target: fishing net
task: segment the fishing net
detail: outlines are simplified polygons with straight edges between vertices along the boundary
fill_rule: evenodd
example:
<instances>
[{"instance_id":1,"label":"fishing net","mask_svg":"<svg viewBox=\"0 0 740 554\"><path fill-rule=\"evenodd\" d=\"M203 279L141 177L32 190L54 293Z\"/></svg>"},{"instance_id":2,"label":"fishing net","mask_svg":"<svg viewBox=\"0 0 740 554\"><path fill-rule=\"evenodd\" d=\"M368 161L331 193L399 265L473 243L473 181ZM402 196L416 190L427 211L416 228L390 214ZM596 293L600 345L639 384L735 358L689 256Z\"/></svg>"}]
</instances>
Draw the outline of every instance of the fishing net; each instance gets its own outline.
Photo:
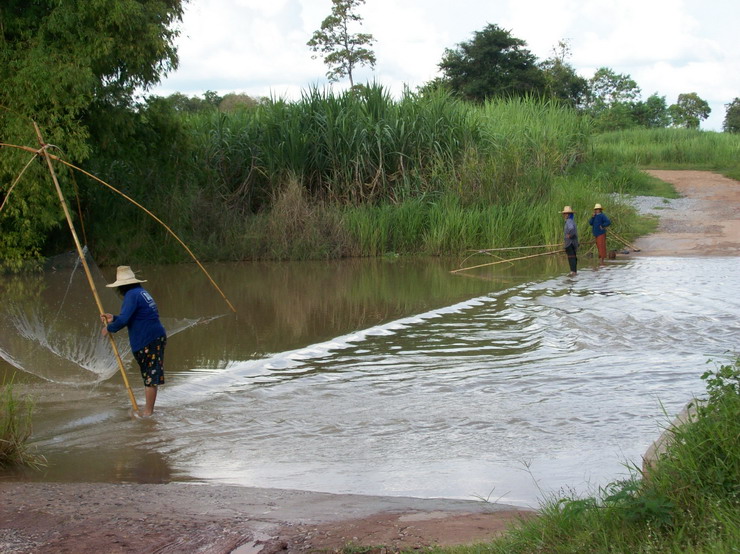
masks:
<instances>
[{"instance_id":1,"label":"fishing net","mask_svg":"<svg viewBox=\"0 0 740 554\"><path fill-rule=\"evenodd\" d=\"M106 380L115 374L119 368L109 340L101 335L102 324L98 316L98 310L80 259L76 253L67 253L48 259L44 265L43 271L20 275L0 276L0 357L17 368L46 380L58 383L73 384L95 383ZM114 289L106 288L106 281L85 248L84 254L105 311L117 313L121 304L121 299ZM204 320L162 318L162 322L170 336ZM114 336L124 364L133 363L125 329Z\"/></svg>"}]
</instances>

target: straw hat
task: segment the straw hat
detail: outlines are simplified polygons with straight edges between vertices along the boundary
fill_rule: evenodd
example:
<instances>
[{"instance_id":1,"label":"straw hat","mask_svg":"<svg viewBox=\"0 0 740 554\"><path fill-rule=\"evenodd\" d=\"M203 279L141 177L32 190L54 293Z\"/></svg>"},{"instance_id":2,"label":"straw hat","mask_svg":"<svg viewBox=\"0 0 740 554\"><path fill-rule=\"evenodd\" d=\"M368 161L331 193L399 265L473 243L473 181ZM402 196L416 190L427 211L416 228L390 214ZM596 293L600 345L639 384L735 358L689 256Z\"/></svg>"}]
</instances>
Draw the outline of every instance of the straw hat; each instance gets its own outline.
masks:
<instances>
[{"instance_id":1,"label":"straw hat","mask_svg":"<svg viewBox=\"0 0 740 554\"><path fill-rule=\"evenodd\" d=\"M597 203L596 203L593 209L595 210L598 209L603 209L601 204Z\"/></svg>"},{"instance_id":2,"label":"straw hat","mask_svg":"<svg viewBox=\"0 0 740 554\"><path fill-rule=\"evenodd\" d=\"M138 279L137 279L132 270L129 266L117 266L116 281L105 286L111 288L129 284L142 283L147 281Z\"/></svg>"},{"instance_id":3,"label":"straw hat","mask_svg":"<svg viewBox=\"0 0 740 554\"><path fill-rule=\"evenodd\" d=\"M565 206L562 212L559 212L564 214L566 213L570 214L574 213L573 209L569 206Z\"/></svg>"}]
</instances>

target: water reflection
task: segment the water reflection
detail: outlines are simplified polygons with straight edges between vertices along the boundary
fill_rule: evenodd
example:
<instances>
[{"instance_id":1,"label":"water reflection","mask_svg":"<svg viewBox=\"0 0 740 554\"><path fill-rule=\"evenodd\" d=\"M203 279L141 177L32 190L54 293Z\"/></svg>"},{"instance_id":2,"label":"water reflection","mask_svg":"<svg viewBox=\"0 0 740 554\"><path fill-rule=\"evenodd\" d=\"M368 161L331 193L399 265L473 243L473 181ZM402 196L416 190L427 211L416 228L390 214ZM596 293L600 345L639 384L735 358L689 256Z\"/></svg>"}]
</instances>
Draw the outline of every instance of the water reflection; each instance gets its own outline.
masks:
<instances>
[{"instance_id":1,"label":"water reflection","mask_svg":"<svg viewBox=\"0 0 740 554\"><path fill-rule=\"evenodd\" d=\"M59 452L51 451L46 457L46 466L36 470L28 468L13 468L1 477L4 479L27 481L32 480L40 480L52 482L105 482L151 484L170 483L173 479L173 472L165 455L155 450L124 447L113 449L107 447L103 449L97 448L81 449L70 452Z\"/></svg>"}]
</instances>

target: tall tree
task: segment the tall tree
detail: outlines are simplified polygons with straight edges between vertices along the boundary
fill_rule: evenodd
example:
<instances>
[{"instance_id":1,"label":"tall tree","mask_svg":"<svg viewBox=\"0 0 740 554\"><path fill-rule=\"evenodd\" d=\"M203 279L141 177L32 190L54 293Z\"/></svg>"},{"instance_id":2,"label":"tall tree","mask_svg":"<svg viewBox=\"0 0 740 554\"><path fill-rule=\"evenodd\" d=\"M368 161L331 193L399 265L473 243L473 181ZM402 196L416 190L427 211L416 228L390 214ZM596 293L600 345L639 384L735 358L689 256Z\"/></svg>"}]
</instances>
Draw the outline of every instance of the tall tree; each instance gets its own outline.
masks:
<instances>
[{"instance_id":1,"label":"tall tree","mask_svg":"<svg viewBox=\"0 0 740 554\"><path fill-rule=\"evenodd\" d=\"M634 111L641 94L639 86L629 75L619 74L606 66L598 69L589 81L589 90L587 100L587 111L594 119L597 128L604 130L610 130L624 128L636 125Z\"/></svg>"},{"instance_id":2,"label":"tall tree","mask_svg":"<svg viewBox=\"0 0 740 554\"><path fill-rule=\"evenodd\" d=\"M617 104L634 102L638 100L641 92L639 87L635 81L628 75L624 74L618 74L611 69L606 67L602 67L597 70L594 75L589 81L589 103L592 108L598 109L611 107Z\"/></svg>"},{"instance_id":3,"label":"tall tree","mask_svg":"<svg viewBox=\"0 0 740 554\"><path fill-rule=\"evenodd\" d=\"M574 68L565 61L571 56L570 47L567 40L561 40L553 50L553 56L540 63L539 67L543 71L545 82L545 91L547 96L558 99L573 107L579 108L584 104L589 90L588 81L577 74Z\"/></svg>"},{"instance_id":4,"label":"tall tree","mask_svg":"<svg viewBox=\"0 0 740 554\"><path fill-rule=\"evenodd\" d=\"M536 57L526 48L526 42L512 36L510 32L494 24L489 24L481 31L475 31L472 41L460 43L455 49L447 49L439 66L450 89L468 99L480 101L496 96L518 96L530 93L541 94L545 91L545 80L542 70L538 67Z\"/></svg>"},{"instance_id":5,"label":"tall tree","mask_svg":"<svg viewBox=\"0 0 740 554\"><path fill-rule=\"evenodd\" d=\"M726 109L725 118L723 124L723 131L730 133L740 133L740 98L736 97L731 103L725 105Z\"/></svg>"},{"instance_id":6,"label":"tall tree","mask_svg":"<svg viewBox=\"0 0 740 554\"><path fill-rule=\"evenodd\" d=\"M132 104L136 89L147 89L158 82L161 76L178 65L173 39L178 35L174 26L181 18L183 0L73 0L62 2L55 0L3 0L0 10L0 107L0 132L4 141L32 145L36 143L31 118L40 125L46 142L61 147L66 158L78 162L89 157L92 145L103 146L109 139L126 131L125 121L120 118ZM43 166L35 164L18 184L0 216L0 266L17 266L22 258L38 253L48 231L62 218L47 178L37 173ZM0 156L0 196L23 166L27 156L3 149Z\"/></svg>"},{"instance_id":7,"label":"tall tree","mask_svg":"<svg viewBox=\"0 0 740 554\"><path fill-rule=\"evenodd\" d=\"M707 119L712 110L706 101L699 97L696 92L679 94L677 102L669 107L669 111L674 125L691 129L699 129L701 121Z\"/></svg>"},{"instance_id":8,"label":"tall tree","mask_svg":"<svg viewBox=\"0 0 740 554\"><path fill-rule=\"evenodd\" d=\"M321 56L328 68L326 75L331 82L336 82L345 76L349 78L350 86L354 87L354 71L356 67L366 65L374 68L376 61L375 53L370 49L375 40L371 34L361 33L352 33L350 27L353 23L362 24L362 17L356 13L357 8L366 0L332 0L333 5L331 14L324 19L319 30L315 31L312 37L307 43L311 50L317 53L313 58Z\"/></svg>"}]
</instances>

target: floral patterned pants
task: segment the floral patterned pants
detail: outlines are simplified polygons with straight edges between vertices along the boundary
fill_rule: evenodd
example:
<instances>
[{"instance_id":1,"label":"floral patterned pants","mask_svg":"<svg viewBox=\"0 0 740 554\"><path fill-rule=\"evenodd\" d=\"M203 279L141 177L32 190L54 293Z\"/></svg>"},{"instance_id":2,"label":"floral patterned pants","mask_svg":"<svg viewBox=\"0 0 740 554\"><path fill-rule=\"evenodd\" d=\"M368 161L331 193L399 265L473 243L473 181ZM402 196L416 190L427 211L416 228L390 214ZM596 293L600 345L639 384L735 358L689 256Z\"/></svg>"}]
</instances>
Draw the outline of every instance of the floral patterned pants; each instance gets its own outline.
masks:
<instances>
[{"instance_id":1,"label":"floral patterned pants","mask_svg":"<svg viewBox=\"0 0 740 554\"><path fill-rule=\"evenodd\" d=\"M163 336L156 339L141 350L134 352L134 356L139 365L145 387L156 387L165 383L164 372L164 365L163 361L166 342L167 338Z\"/></svg>"}]
</instances>

